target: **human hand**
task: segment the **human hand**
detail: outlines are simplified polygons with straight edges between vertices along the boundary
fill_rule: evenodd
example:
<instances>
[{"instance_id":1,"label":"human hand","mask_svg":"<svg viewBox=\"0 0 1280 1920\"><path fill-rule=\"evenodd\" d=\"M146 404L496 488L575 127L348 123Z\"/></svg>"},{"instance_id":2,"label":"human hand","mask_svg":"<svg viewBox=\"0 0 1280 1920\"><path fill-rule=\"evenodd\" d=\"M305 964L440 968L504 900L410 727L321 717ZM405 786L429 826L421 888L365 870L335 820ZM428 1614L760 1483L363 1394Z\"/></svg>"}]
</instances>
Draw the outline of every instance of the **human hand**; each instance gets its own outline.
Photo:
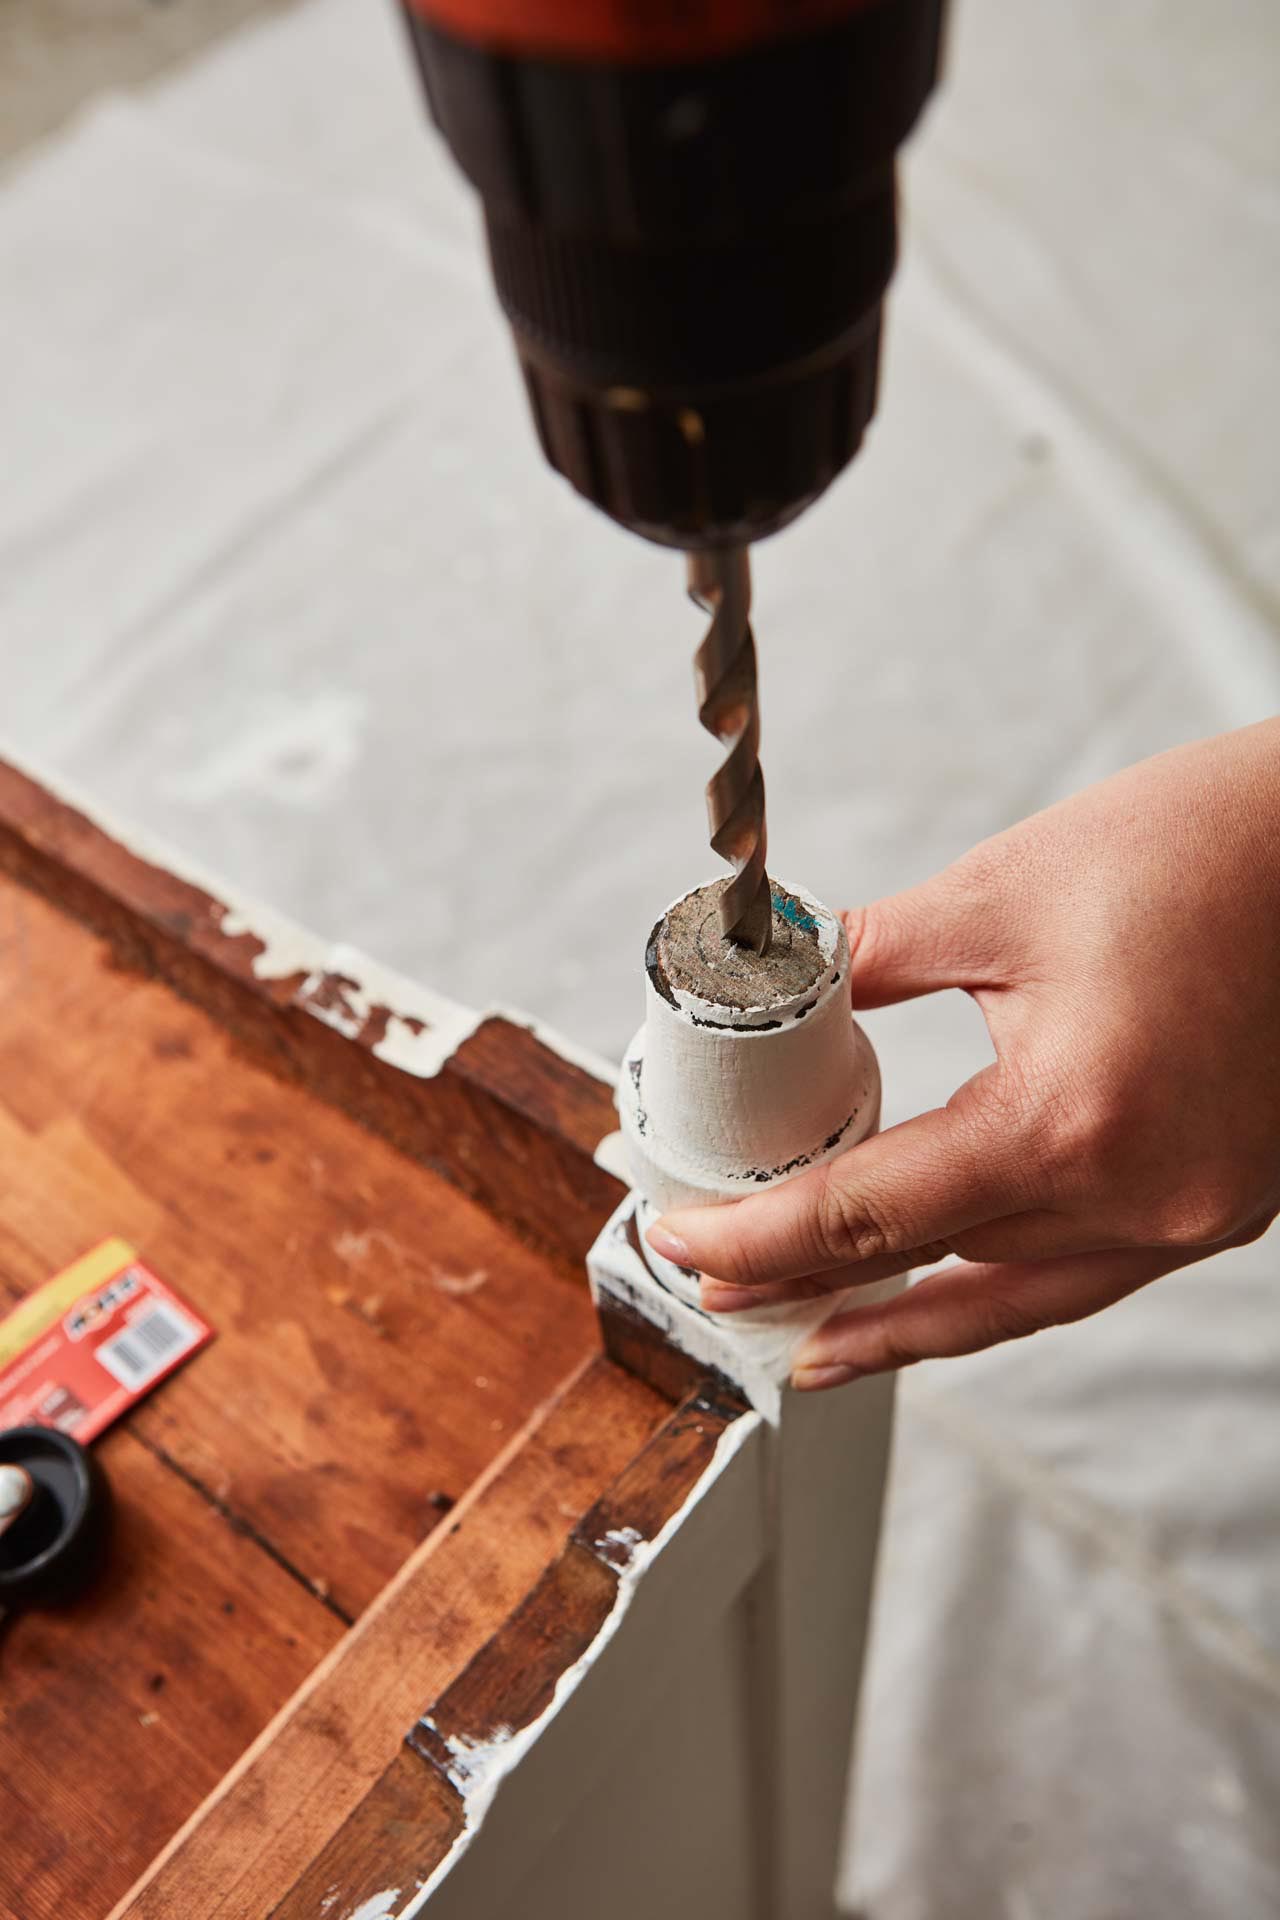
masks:
<instances>
[{"instance_id":1,"label":"human hand","mask_svg":"<svg viewBox=\"0 0 1280 1920\"><path fill-rule=\"evenodd\" d=\"M832 1161L753 1197L719 1207L673 1211L649 1231L657 1251L702 1274L702 1305L721 1313L843 1289L955 1253L963 1259L892 1299L835 1314L799 1350L793 1385L820 1388L929 1357L966 1353L1096 1312L1164 1273L1259 1236L1280 1210L1280 719L1164 753L989 839L926 884L847 915L854 1007L878 1007L951 986L966 989L981 1007L998 1057L939 1108L867 1140Z\"/></svg>"}]
</instances>

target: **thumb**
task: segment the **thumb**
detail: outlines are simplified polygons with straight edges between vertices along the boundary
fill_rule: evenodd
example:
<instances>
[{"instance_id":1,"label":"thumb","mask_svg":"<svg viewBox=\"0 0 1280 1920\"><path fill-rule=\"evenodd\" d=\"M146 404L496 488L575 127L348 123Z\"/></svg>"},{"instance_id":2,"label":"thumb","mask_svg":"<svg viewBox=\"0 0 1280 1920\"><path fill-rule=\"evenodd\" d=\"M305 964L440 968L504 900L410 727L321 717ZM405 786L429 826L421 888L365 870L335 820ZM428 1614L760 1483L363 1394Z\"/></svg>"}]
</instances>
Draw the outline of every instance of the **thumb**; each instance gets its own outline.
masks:
<instances>
[{"instance_id":1,"label":"thumb","mask_svg":"<svg viewBox=\"0 0 1280 1920\"><path fill-rule=\"evenodd\" d=\"M992 884L961 861L920 885L842 915L851 953L851 992L854 1008L874 1008L950 987L972 989L1000 984L1008 975L1008 955L1003 948L999 897Z\"/></svg>"}]
</instances>

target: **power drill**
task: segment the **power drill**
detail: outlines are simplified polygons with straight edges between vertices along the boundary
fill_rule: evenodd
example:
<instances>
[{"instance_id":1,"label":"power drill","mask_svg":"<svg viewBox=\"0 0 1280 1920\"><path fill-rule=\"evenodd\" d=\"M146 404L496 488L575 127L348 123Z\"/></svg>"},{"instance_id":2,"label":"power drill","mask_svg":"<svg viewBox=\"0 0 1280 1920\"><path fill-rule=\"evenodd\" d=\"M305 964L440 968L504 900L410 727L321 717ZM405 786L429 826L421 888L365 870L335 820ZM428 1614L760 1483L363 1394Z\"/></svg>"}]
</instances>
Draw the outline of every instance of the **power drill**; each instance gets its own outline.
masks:
<instances>
[{"instance_id":1,"label":"power drill","mask_svg":"<svg viewBox=\"0 0 1280 1920\"><path fill-rule=\"evenodd\" d=\"M771 927L747 545L783 527L820 496L855 455L875 406L883 301L896 259L895 157L937 79L945 0L403 0L431 112L456 160L480 194L496 291L511 326L543 454L585 498L635 533L687 552L690 594L712 617L696 662L701 721L729 750L707 790L713 847L736 868L719 901L724 937L766 951Z\"/></svg>"}]
</instances>

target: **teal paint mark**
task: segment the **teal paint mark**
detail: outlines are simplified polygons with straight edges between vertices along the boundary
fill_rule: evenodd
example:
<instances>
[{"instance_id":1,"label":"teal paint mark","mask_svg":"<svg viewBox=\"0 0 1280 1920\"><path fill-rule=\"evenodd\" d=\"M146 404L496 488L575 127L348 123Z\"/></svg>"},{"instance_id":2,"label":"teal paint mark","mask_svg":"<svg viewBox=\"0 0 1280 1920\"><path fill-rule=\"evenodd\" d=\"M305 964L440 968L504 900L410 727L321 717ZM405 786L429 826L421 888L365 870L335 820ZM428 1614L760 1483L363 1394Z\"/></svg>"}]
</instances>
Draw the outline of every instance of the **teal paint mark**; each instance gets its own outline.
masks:
<instances>
[{"instance_id":1,"label":"teal paint mark","mask_svg":"<svg viewBox=\"0 0 1280 1920\"><path fill-rule=\"evenodd\" d=\"M817 934L819 930L819 923L813 916L806 912L799 902L793 898L783 896L778 890L771 890L771 900L774 911L781 915L789 924L801 931Z\"/></svg>"}]
</instances>

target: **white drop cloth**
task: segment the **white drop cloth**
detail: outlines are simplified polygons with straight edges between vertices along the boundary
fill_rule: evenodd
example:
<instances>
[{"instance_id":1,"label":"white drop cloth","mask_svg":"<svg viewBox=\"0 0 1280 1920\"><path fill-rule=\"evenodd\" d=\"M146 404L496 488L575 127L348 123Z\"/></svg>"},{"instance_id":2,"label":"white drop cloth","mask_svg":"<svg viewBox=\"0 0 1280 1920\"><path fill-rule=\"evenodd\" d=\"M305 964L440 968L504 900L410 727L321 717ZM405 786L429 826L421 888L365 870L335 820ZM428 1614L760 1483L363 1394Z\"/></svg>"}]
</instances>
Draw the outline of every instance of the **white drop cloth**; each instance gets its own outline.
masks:
<instances>
[{"instance_id":1,"label":"white drop cloth","mask_svg":"<svg viewBox=\"0 0 1280 1920\"><path fill-rule=\"evenodd\" d=\"M267 900L469 1002L515 1001L615 1057L637 1017L641 939L661 904L707 871L699 788L716 754L694 723L688 656L700 629L672 558L624 538L545 475L485 278L473 207L426 126L397 23L362 0L309 0L142 97L106 101L8 176L0 193L0 738ZM906 262L893 299L881 418L850 477L756 563L772 863L837 903L920 879L987 832L1127 761L1280 707L1280 564L1274 366L1280 331L1280 19L1271 0L958 1L948 85L908 164ZM849 1892L877 1920L1261 1920L1280 1911L1280 1294L1276 1238L1165 1282L1093 1323L906 1379ZM893 1118L945 1096L987 1053L974 1009L950 995L873 1019Z\"/></svg>"}]
</instances>

